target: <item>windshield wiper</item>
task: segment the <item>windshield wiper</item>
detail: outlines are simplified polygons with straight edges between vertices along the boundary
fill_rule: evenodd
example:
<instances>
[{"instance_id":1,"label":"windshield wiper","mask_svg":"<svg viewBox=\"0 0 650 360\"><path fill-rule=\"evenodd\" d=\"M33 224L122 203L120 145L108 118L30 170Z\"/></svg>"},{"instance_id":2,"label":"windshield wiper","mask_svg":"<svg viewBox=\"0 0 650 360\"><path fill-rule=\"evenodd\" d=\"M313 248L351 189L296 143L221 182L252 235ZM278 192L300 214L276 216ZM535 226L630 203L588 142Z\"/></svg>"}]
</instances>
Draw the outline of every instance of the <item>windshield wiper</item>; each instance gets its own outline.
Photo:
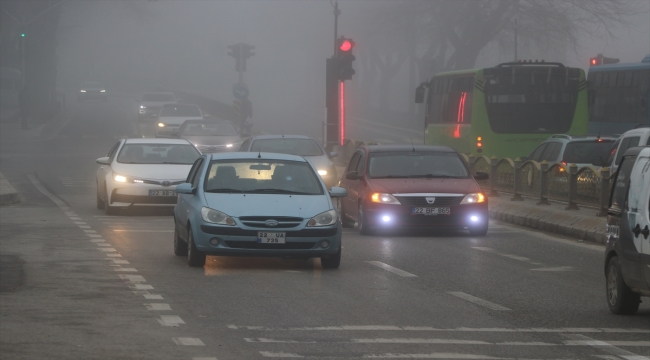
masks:
<instances>
[{"instance_id":1,"label":"windshield wiper","mask_svg":"<svg viewBox=\"0 0 650 360\"><path fill-rule=\"evenodd\" d=\"M255 193L271 193L290 194L307 195L311 195L312 193L303 192L288 190L283 189L267 188L264 188L260 189L256 189L248 191L246 192Z\"/></svg>"},{"instance_id":2,"label":"windshield wiper","mask_svg":"<svg viewBox=\"0 0 650 360\"><path fill-rule=\"evenodd\" d=\"M210 193L242 193L243 191L241 190L229 188L219 188L217 189L212 189L206 190L203 192Z\"/></svg>"}]
</instances>

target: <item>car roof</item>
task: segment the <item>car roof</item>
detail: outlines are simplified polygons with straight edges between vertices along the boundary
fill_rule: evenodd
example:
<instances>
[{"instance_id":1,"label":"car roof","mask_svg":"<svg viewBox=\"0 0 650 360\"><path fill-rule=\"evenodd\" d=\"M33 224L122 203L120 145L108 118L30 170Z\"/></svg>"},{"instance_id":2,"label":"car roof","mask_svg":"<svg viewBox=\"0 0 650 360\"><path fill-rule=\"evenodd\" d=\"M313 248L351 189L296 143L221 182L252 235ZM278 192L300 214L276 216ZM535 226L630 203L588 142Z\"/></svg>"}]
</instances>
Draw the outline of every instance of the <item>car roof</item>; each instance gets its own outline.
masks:
<instances>
[{"instance_id":1,"label":"car roof","mask_svg":"<svg viewBox=\"0 0 650 360\"><path fill-rule=\"evenodd\" d=\"M223 152L221 153L212 153L206 154L209 160L215 160L238 159L248 159L255 160L259 159L260 161L269 160L284 160L302 162L306 162L308 161L301 156L286 154L275 153L261 152L260 153L254 152Z\"/></svg>"},{"instance_id":2,"label":"car roof","mask_svg":"<svg viewBox=\"0 0 650 360\"><path fill-rule=\"evenodd\" d=\"M611 141L615 141L619 138L615 136L609 136L587 135L573 135L559 134L555 134L545 140L545 142L550 140L557 141L565 141L569 142L576 141L590 141L600 139Z\"/></svg>"},{"instance_id":3,"label":"car roof","mask_svg":"<svg viewBox=\"0 0 650 360\"><path fill-rule=\"evenodd\" d=\"M632 147L626 150L624 156L635 155L646 156L650 156L650 146L641 146L637 147Z\"/></svg>"},{"instance_id":4,"label":"car roof","mask_svg":"<svg viewBox=\"0 0 650 360\"><path fill-rule=\"evenodd\" d=\"M253 136L252 140L267 139L308 139L316 141L312 138L307 136L301 135L259 135L254 137Z\"/></svg>"},{"instance_id":5,"label":"car roof","mask_svg":"<svg viewBox=\"0 0 650 360\"><path fill-rule=\"evenodd\" d=\"M400 144L396 144L392 145L368 145L364 147L371 153L386 152L411 152L416 151L447 152L456 153L456 150L450 147L446 146L422 145Z\"/></svg>"},{"instance_id":6,"label":"car roof","mask_svg":"<svg viewBox=\"0 0 650 360\"><path fill-rule=\"evenodd\" d=\"M129 138L125 140L125 144L190 144L188 140L182 139L157 138Z\"/></svg>"},{"instance_id":7,"label":"car roof","mask_svg":"<svg viewBox=\"0 0 650 360\"><path fill-rule=\"evenodd\" d=\"M632 135L644 135L650 133L650 127L641 127L633 129L627 131L620 136L622 137L626 137Z\"/></svg>"}]
</instances>

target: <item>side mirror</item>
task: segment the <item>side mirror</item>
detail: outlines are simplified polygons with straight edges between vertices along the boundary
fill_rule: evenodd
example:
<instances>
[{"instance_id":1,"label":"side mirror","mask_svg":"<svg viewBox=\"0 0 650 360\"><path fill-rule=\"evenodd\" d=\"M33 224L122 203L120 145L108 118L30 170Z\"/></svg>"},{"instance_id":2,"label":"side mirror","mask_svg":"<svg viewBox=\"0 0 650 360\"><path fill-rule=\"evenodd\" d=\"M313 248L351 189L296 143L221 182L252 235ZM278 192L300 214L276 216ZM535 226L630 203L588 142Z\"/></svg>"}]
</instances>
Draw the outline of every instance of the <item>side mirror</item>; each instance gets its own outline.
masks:
<instances>
[{"instance_id":1,"label":"side mirror","mask_svg":"<svg viewBox=\"0 0 650 360\"><path fill-rule=\"evenodd\" d=\"M337 157L338 155L338 153L336 152L331 152L329 153L330 157L334 158L332 157Z\"/></svg>"},{"instance_id":2,"label":"side mirror","mask_svg":"<svg viewBox=\"0 0 650 360\"><path fill-rule=\"evenodd\" d=\"M349 180L358 180L361 178L358 173L357 171L351 171L346 173L345 178Z\"/></svg>"},{"instance_id":3,"label":"side mirror","mask_svg":"<svg viewBox=\"0 0 650 360\"><path fill-rule=\"evenodd\" d=\"M489 174L484 172L476 172L475 177L474 175L475 180L479 181L482 180L488 180L489 178Z\"/></svg>"},{"instance_id":4,"label":"side mirror","mask_svg":"<svg viewBox=\"0 0 650 360\"><path fill-rule=\"evenodd\" d=\"M178 185L177 185L175 189L176 193L181 194L195 194L196 190L196 189L192 187L192 184L188 183L182 183Z\"/></svg>"},{"instance_id":5,"label":"side mirror","mask_svg":"<svg viewBox=\"0 0 650 360\"><path fill-rule=\"evenodd\" d=\"M103 165L110 165L110 158L108 157L101 157L97 159L96 158L96 163Z\"/></svg>"},{"instance_id":6,"label":"side mirror","mask_svg":"<svg viewBox=\"0 0 650 360\"><path fill-rule=\"evenodd\" d=\"M336 187L332 187L330 191L330 196L333 197L347 197L347 190L343 188L334 186Z\"/></svg>"},{"instance_id":7,"label":"side mirror","mask_svg":"<svg viewBox=\"0 0 650 360\"><path fill-rule=\"evenodd\" d=\"M424 103L424 101L426 90L424 83L423 83L416 88L415 97L415 103L419 104Z\"/></svg>"}]
</instances>

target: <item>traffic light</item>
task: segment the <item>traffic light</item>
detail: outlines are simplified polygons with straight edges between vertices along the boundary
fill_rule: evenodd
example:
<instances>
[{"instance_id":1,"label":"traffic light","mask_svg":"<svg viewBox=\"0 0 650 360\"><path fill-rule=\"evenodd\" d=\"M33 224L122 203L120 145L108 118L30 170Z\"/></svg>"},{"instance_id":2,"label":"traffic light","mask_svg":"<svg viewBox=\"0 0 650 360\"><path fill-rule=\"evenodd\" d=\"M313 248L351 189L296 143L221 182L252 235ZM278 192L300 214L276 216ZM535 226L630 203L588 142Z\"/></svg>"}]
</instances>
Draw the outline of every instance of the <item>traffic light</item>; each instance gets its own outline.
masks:
<instances>
[{"instance_id":1,"label":"traffic light","mask_svg":"<svg viewBox=\"0 0 650 360\"><path fill-rule=\"evenodd\" d=\"M249 45L241 43L236 44L227 46L229 50L228 55L232 57L236 60L236 72L242 72L246 70L246 61L250 56L256 55L250 50L254 49L254 46Z\"/></svg>"},{"instance_id":2,"label":"traffic light","mask_svg":"<svg viewBox=\"0 0 650 360\"><path fill-rule=\"evenodd\" d=\"M353 40L342 37L339 37L337 45L337 52L335 57L338 77L340 81L350 80L355 73L355 71L352 66L352 64L355 59L355 57L352 52L355 45Z\"/></svg>"},{"instance_id":3,"label":"traffic light","mask_svg":"<svg viewBox=\"0 0 650 360\"><path fill-rule=\"evenodd\" d=\"M601 54L598 54L596 57L590 58L590 66L594 66L606 64L614 64L619 62L619 59L613 58L609 58L605 57Z\"/></svg>"}]
</instances>

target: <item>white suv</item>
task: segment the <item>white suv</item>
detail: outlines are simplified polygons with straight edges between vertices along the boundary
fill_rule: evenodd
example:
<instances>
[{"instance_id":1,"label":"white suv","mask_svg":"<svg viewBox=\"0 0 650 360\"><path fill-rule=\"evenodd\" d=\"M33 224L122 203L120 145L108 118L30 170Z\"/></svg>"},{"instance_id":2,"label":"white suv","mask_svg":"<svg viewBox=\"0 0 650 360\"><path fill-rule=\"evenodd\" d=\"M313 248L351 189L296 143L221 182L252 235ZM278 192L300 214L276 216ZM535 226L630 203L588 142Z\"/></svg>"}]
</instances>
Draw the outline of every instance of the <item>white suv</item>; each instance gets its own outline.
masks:
<instances>
[{"instance_id":1,"label":"white suv","mask_svg":"<svg viewBox=\"0 0 650 360\"><path fill-rule=\"evenodd\" d=\"M552 136L537 147L529 156L526 160L533 160L539 162L546 161L550 164L561 163L568 165L575 163L579 167L591 165L599 166L603 165L611 147L615 143L616 138L609 137L589 136L573 136L562 134Z\"/></svg>"},{"instance_id":2,"label":"white suv","mask_svg":"<svg viewBox=\"0 0 650 360\"><path fill-rule=\"evenodd\" d=\"M615 142L610 150L610 152L604 165L609 167L612 175L616 171L626 150L633 147L650 145L650 125L640 125L633 129L626 132Z\"/></svg>"}]
</instances>

